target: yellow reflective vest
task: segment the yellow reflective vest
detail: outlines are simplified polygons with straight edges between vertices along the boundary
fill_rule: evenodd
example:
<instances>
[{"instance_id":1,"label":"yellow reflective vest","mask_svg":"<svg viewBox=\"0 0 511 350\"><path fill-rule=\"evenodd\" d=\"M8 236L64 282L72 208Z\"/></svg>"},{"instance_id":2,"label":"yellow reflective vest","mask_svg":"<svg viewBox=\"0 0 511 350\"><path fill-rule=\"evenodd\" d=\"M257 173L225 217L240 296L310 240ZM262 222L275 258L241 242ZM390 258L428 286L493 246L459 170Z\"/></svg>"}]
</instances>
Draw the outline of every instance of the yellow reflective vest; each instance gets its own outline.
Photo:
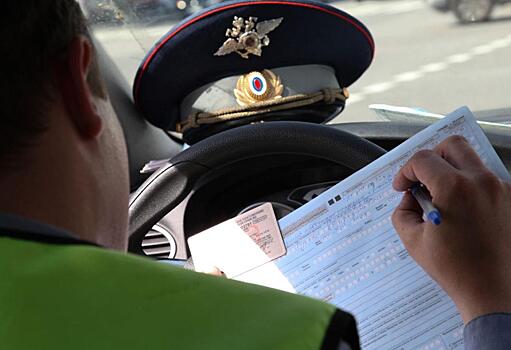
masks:
<instances>
[{"instance_id":1,"label":"yellow reflective vest","mask_svg":"<svg viewBox=\"0 0 511 350\"><path fill-rule=\"evenodd\" d=\"M111 251L67 238L62 233L54 235L49 231L28 233L0 228L0 349L7 349L220 349L337 349L342 340L352 349L359 348L354 318L328 304L313 299L253 285L201 274L149 260L141 257Z\"/></svg>"}]
</instances>

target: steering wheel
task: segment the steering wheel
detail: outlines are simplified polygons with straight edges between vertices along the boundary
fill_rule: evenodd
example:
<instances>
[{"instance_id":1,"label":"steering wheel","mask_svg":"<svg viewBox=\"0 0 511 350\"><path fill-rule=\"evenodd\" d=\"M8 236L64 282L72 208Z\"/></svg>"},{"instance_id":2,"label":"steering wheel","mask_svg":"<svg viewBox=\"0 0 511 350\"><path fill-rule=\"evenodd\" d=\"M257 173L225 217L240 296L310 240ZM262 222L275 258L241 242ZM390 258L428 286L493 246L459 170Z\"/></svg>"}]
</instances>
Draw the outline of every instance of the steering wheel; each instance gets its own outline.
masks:
<instances>
[{"instance_id":1,"label":"steering wheel","mask_svg":"<svg viewBox=\"0 0 511 350\"><path fill-rule=\"evenodd\" d=\"M150 176L130 198L129 209L129 251L143 255L141 243L146 233L169 212L185 199L198 181L212 171L240 161L262 156L281 155L302 155L331 161L356 171L385 153L384 149L367 140L347 132L323 125L300 122L285 121L248 125L222 132L199 142L172 158L169 163Z\"/></svg>"}]
</instances>

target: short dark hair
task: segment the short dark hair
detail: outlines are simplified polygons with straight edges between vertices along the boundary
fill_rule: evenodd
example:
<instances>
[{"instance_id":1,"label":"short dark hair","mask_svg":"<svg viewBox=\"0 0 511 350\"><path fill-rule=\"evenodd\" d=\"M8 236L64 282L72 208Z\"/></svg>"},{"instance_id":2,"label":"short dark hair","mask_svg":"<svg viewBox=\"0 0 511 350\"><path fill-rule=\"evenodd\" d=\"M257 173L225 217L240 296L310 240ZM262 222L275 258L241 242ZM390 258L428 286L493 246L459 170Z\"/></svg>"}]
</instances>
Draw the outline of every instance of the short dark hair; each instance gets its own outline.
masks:
<instances>
[{"instance_id":1,"label":"short dark hair","mask_svg":"<svg viewBox=\"0 0 511 350\"><path fill-rule=\"evenodd\" d=\"M0 160L5 161L11 157L15 157L19 149L32 145L40 133L44 132L48 124L47 106L53 94L54 62L65 53L74 37L81 34L90 38L85 18L76 0L23 0L21 1L0 1L0 50L2 57L0 57L0 121ZM100 75L97 63L94 56L91 72L88 77L89 86L94 94L101 97L106 97L106 91Z\"/></svg>"}]
</instances>

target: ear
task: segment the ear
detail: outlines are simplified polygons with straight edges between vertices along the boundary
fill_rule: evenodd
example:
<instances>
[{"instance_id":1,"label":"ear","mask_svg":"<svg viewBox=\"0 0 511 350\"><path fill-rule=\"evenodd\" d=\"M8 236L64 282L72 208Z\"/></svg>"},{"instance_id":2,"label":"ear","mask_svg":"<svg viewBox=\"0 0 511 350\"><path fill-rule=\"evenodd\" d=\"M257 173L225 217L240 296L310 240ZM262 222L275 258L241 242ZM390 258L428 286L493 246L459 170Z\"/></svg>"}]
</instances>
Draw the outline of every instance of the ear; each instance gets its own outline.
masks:
<instances>
[{"instance_id":1,"label":"ear","mask_svg":"<svg viewBox=\"0 0 511 350\"><path fill-rule=\"evenodd\" d=\"M79 35L75 37L70 44L68 48L67 55L56 70L58 87L68 114L71 120L80 136L86 139L96 138L100 133L102 128L102 119L98 112L96 102L97 97L94 96L87 81L88 75L92 66L92 61L94 59L94 51L91 43L87 37Z\"/></svg>"}]
</instances>

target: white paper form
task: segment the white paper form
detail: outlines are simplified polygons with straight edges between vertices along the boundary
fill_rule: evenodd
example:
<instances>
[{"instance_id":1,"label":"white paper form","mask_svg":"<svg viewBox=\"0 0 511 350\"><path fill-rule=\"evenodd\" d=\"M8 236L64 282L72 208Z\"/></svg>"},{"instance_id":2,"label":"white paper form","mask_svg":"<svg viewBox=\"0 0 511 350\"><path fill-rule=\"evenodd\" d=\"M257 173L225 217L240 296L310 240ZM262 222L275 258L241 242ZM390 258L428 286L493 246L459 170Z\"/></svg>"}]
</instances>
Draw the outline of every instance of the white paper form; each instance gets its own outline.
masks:
<instances>
[{"instance_id":1,"label":"white paper form","mask_svg":"<svg viewBox=\"0 0 511 350\"><path fill-rule=\"evenodd\" d=\"M239 277L240 280L274 287L285 286L284 278L290 287L284 289L324 300L352 313L356 316L363 349L462 349L462 321L452 301L441 289L410 257L401 242L391 223L390 218L402 195L392 189L392 180L404 163L418 150L432 148L450 135L461 135L465 137L490 169L504 180L511 180L509 174L468 109L464 107L435 123L372 163L341 182L310 202L279 221L287 249L287 255Z\"/></svg>"}]
</instances>

